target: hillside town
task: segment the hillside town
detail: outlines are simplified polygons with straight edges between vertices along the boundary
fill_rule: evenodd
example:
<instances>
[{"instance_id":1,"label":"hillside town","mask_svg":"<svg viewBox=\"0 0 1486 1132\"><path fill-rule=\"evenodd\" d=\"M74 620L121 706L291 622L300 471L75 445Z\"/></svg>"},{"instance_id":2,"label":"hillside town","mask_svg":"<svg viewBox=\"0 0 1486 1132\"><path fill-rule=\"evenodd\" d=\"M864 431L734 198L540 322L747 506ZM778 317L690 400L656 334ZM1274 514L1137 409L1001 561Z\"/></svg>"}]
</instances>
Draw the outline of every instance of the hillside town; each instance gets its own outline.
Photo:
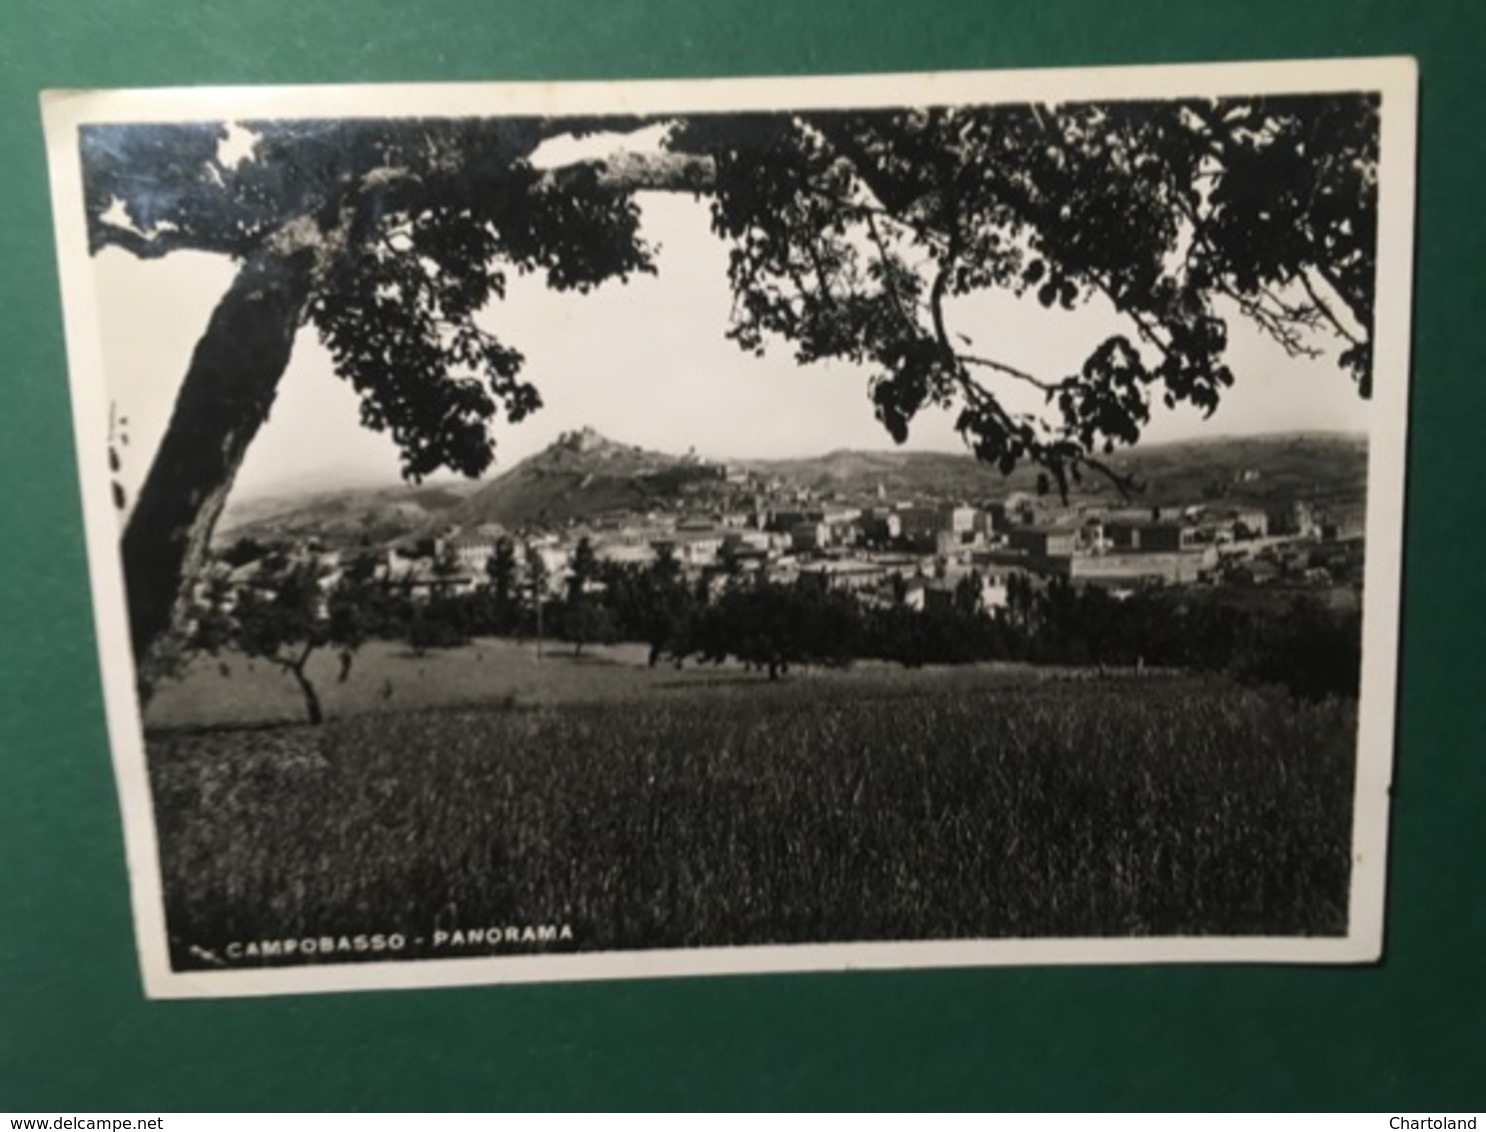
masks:
<instances>
[{"instance_id":1,"label":"hillside town","mask_svg":"<svg viewBox=\"0 0 1486 1132\"><path fill-rule=\"evenodd\" d=\"M1294 498L1267 507L1221 499L1141 507L1138 497L1096 503L1062 501L1057 495L1016 492L983 499L894 498L881 482L869 493L847 493L801 485L749 469L687 457L664 469L670 492L651 510L621 508L559 522L448 524L437 531L375 547L338 546L316 538L299 539L289 553L317 560L326 589L338 582L352 557L373 555L373 579L414 599L472 593L490 584L490 564L502 539L515 546L523 601L566 593L580 543L596 562L644 566L665 555L675 561L684 577L708 594L747 578L779 584L812 583L824 590L849 592L866 606L926 609L949 604L968 582L978 589L978 607L991 612L1006 605L1009 578L1020 573L1036 583L1058 578L1079 586L1099 586L1118 598L1151 587L1221 587L1234 590L1306 590L1334 606L1356 608L1360 598L1364 544L1361 506L1321 508ZM219 563L219 578L229 585L252 584L257 562ZM581 458L587 446L608 444L586 431L562 437L555 449Z\"/></svg>"}]
</instances>

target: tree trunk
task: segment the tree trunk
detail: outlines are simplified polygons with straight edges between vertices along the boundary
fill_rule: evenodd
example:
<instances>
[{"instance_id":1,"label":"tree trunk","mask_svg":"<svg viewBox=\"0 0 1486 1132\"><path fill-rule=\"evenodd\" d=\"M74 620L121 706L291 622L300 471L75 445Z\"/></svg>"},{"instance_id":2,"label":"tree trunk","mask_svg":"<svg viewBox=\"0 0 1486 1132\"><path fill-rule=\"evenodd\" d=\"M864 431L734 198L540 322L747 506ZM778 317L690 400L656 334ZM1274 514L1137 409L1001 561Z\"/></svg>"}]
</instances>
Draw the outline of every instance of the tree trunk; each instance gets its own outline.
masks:
<instances>
[{"instance_id":1,"label":"tree trunk","mask_svg":"<svg viewBox=\"0 0 1486 1132\"><path fill-rule=\"evenodd\" d=\"M318 725L323 722L323 714L321 704L317 692L304 673L306 658L297 664L288 666L291 672L299 686L305 700L309 724Z\"/></svg>"},{"instance_id":2,"label":"tree trunk","mask_svg":"<svg viewBox=\"0 0 1486 1132\"><path fill-rule=\"evenodd\" d=\"M183 632L190 616L192 584L204 569L210 539L249 445L266 420L305 313L311 283L313 255L307 248L291 254L269 246L247 261L220 302L194 352L170 420L123 535L121 549L135 658L143 695L161 673L165 643Z\"/></svg>"}]
</instances>

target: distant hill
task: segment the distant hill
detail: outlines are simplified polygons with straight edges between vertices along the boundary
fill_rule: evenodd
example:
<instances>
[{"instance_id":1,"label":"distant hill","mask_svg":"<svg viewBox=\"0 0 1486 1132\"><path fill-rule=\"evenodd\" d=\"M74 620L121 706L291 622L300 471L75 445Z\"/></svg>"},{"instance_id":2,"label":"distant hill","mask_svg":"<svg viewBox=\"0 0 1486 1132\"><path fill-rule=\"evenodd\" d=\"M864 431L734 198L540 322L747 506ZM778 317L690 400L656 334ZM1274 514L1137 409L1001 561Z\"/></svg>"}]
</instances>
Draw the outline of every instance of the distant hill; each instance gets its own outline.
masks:
<instances>
[{"instance_id":1,"label":"distant hill","mask_svg":"<svg viewBox=\"0 0 1486 1132\"><path fill-rule=\"evenodd\" d=\"M1110 457L1109 464L1123 473L1133 473L1146 487L1143 497L1154 504L1231 501L1237 504L1267 505L1301 501L1340 512L1360 509L1365 505L1368 457L1367 439L1362 435L1341 433L1296 433L1194 440L1138 448ZM1085 477L1085 492L1112 492L1108 483Z\"/></svg>"},{"instance_id":2,"label":"distant hill","mask_svg":"<svg viewBox=\"0 0 1486 1132\"><path fill-rule=\"evenodd\" d=\"M1332 433L1297 433L1249 437L1224 437L1145 446L1111 455L1105 462L1121 474L1133 474L1143 489L1134 502L1152 505L1224 500L1239 504L1263 504L1301 500L1335 507L1360 506L1366 494L1367 440L1359 435ZM1025 465L1007 476L967 455L946 453L836 451L820 457L738 463L758 475L843 496L873 495L879 482L889 500L916 496L981 502L1014 492L1037 493L1040 469ZM1106 477L1087 472L1082 483L1071 484L1070 501L1115 501L1120 493Z\"/></svg>"},{"instance_id":3,"label":"distant hill","mask_svg":"<svg viewBox=\"0 0 1486 1132\"><path fill-rule=\"evenodd\" d=\"M720 465L703 462L694 456L669 455L615 442L588 428L567 433L543 451L527 458L453 508L444 519L467 527L491 523L514 529L533 526L556 527L607 515L673 510L690 504L713 502L724 493Z\"/></svg>"},{"instance_id":4,"label":"distant hill","mask_svg":"<svg viewBox=\"0 0 1486 1132\"><path fill-rule=\"evenodd\" d=\"M436 517L450 511L481 485L477 482L417 486L401 485L314 490L300 494L287 493L230 502L213 540L220 546L245 537L263 541L317 537L332 543L352 544L364 541L377 546L423 531Z\"/></svg>"},{"instance_id":5,"label":"distant hill","mask_svg":"<svg viewBox=\"0 0 1486 1132\"><path fill-rule=\"evenodd\" d=\"M871 500L881 491L890 502L911 499L983 503L1016 492L1037 493L1039 469L1027 467L1006 476L966 454L904 451L841 451L800 459L715 462L628 446L585 429L570 433L487 483L318 492L233 506L217 537L219 542L247 535L260 539L314 536L337 542L386 542L458 525L468 529L491 523L508 529L549 528L627 514L705 510L739 502L752 491L724 479L724 471L752 473L755 479L847 500ZM1273 506L1300 500L1337 512L1359 511L1365 502L1367 446L1362 436L1331 433L1297 433L1251 437L1222 437L1142 447L1108 457L1110 467L1135 476L1144 488L1130 506L1194 503ZM1121 502L1119 493L1105 477L1089 474L1071 491L1070 502Z\"/></svg>"}]
</instances>

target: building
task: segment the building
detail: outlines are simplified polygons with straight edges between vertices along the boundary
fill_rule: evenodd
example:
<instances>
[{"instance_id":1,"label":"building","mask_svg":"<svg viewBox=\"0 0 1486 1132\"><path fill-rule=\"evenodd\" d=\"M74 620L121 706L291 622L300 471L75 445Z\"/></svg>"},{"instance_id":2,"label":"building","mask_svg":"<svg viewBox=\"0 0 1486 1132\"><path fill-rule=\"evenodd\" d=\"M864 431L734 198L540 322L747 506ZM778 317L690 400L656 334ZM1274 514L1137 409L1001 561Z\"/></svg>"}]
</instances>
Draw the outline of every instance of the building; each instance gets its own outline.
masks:
<instances>
[{"instance_id":1,"label":"building","mask_svg":"<svg viewBox=\"0 0 1486 1132\"><path fill-rule=\"evenodd\" d=\"M961 543L968 542L979 531L984 529L982 516L978 509L962 504L944 507L941 518L943 528L958 536Z\"/></svg>"},{"instance_id":2,"label":"building","mask_svg":"<svg viewBox=\"0 0 1486 1132\"><path fill-rule=\"evenodd\" d=\"M1058 572L1076 582L1111 585L1191 584L1210 580L1218 564L1217 548L1212 546L1166 552L1162 551L1113 552L1100 555L1080 555L1057 561Z\"/></svg>"},{"instance_id":3,"label":"building","mask_svg":"<svg viewBox=\"0 0 1486 1132\"><path fill-rule=\"evenodd\" d=\"M1078 528L1069 526L1051 527L1017 527L1009 531L1007 537L1009 548L1035 558L1045 559L1056 557L1071 556L1077 552L1080 546L1080 532Z\"/></svg>"},{"instance_id":4,"label":"building","mask_svg":"<svg viewBox=\"0 0 1486 1132\"><path fill-rule=\"evenodd\" d=\"M735 550L746 548L764 551L770 550L774 544L774 536L766 532L750 529L729 530L723 534L723 546Z\"/></svg>"},{"instance_id":5,"label":"building","mask_svg":"<svg viewBox=\"0 0 1486 1132\"><path fill-rule=\"evenodd\" d=\"M942 517L940 508L932 505L912 504L899 507L896 512L900 533L903 538L915 541L932 540L942 526Z\"/></svg>"},{"instance_id":6,"label":"building","mask_svg":"<svg viewBox=\"0 0 1486 1132\"><path fill-rule=\"evenodd\" d=\"M715 562L723 547L724 533L716 530L701 531L678 531L668 537L656 540L652 547L658 553L663 546L669 546L678 561L689 566L707 565Z\"/></svg>"},{"instance_id":7,"label":"building","mask_svg":"<svg viewBox=\"0 0 1486 1132\"><path fill-rule=\"evenodd\" d=\"M1104 523L1104 535L1109 545L1116 551L1147 553L1173 553L1194 548L1201 543L1198 529L1190 523L1178 520L1156 519L1139 520L1113 519Z\"/></svg>"},{"instance_id":8,"label":"building","mask_svg":"<svg viewBox=\"0 0 1486 1132\"><path fill-rule=\"evenodd\" d=\"M1365 514L1360 510L1353 510L1329 512L1319 526L1319 534L1322 540L1330 542L1352 540L1362 538L1365 532Z\"/></svg>"},{"instance_id":9,"label":"building","mask_svg":"<svg viewBox=\"0 0 1486 1132\"><path fill-rule=\"evenodd\" d=\"M844 525L854 523L862 517L863 513L861 508L838 504L822 510L820 520L831 526Z\"/></svg>"},{"instance_id":10,"label":"building","mask_svg":"<svg viewBox=\"0 0 1486 1132\"><path fill-rule=\"evenodd\" d=\"M898 540L902 535L902 524L899 515L894 511L878 509L873 509L865 513L861 521L863 540L868 546L887 546Z\"/></svg>"},{"instance_id":11,"label":"building","mask_svg":"<svg viewBox=\"0 0 1486 1132\"><path fill-rule=\"evenodd\" d=\"M1225 518L1225 523L1228 527L1234 541L1244 541L1267 538L1269 532L1269 514L1261 508L1241 508L1230 511Z\"/></svg>"},{"instance_id":12,"label":"building","mask_svg":"<svg viewBox=\"0 0 1486 1132\"><path fill-rule=\"evenodd\" d=\"M1270 509L1267 513L1267 531L1270 536L1292 536L1300 538L1316 538L1319 534L1319 525L1313 508L1307 502L1297 501L1286 506Z\"/></svg>"},{"instance_id":13,"label":"building","mask_svg":"<svg viewBox=\"0 0 1486 1132\"><path fill-rule=\"evenodd\" d=\"M567 570L571 553L570 549L554 541L533 542L524 549L527 562L540 562L540 568L551 579Z\"/></svg>"},{"instance_id":14,"label":"building","mask_svg":"<svg viewBox=\"0 0 1486 1132\"><path fill-rule=\"evenodd\" d=\"M975 585L977 602L981 610L988 611L1005 607L1007 603L1007 580L1010 574L1006 567L987 569L978 566L973 567L955 566L946 571L943 582L957 590L969 581Z\"/></svg>"},{"instance_id":15,"label":"building","mask_svg":"<svg viewBox=\"0 0 1486 1132\"><path fill-rule=\"evenodd\" d=\"M862 559L841 559L808 563L800 567L799 577L817 582L823 589L853 592L867 591L878 587L887 575L885 568L879 563Z\"/></svg>"},{"instance_id":16,"label":"building","mask_svg":"<svg viewBox=\"0 0 1486 1132\"><path fill-rule=\"evenodd\" d=\"M922 590L923 603L922 608L927 612L944 613L952 611L955 607L956 587L939 580L925 581Z\"/></svg>"},{"instance_id":17,"label":"building","mask_svg":"<svg viewBox=\"0 0 1486 1132\"><path fill-rule=\"evenodd\" d=\"M495 541L488 537L453 535L435 541L435 552L438 557L449 557L456 561L463 570L478 575L483 575L495 548Z\"/></svg>"},{"instance_id":18,"label":"building","mask_svg":"<svg viewBox=\"0 0 1486 1132\"><path fill-rule=\"evenodd\" d=\"M825 518L824 510L819 509L779 509L768 511L766 529L786 533L791 532L796 526L809 523L823 523Z\"/></svg>"},{"instance_id":19,"label":"building","mask_svg":"<svg viewBox=\"0 0 1486 1132\"><path fill-rule=\"evenodd\" d=\"M654 559L654 549L648 541L607 540L594 545L595 556L601 562L617 564L645 564Z\"/></svg>"},{"instance_id":20,"label":"building","mask_svg":"<svg viewBox=\"0 0 1486 1132\"><path fill-rule=\"evenodd\" d=\"M791 549L797 553L804 552L818 552L830 545L830 528L822 521L802 521L789 528L791 543Z\"/></svg>"}]
</instances>

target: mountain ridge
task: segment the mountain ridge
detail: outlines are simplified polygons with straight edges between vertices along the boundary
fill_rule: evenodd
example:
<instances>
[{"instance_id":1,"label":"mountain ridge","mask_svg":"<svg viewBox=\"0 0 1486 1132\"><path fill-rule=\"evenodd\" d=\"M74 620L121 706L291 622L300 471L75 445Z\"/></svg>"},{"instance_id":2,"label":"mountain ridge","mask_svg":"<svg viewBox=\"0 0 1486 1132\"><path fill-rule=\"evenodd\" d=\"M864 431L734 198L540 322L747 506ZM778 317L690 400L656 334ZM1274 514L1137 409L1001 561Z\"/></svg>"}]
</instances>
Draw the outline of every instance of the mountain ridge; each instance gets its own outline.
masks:
<instances>
[{"instance_id":1,"label":"mountain ridge","mask_svg":"<svg viewBox=\"0 0 1486 1132\"><path fill-rule=\"evenodd\" d=\"M254 501L230 508L218 538L305 537L382 542L459 527L552 528L629 514L715 510L762 494L811 492L840 498L935 499L982 503L1016 493L1037 494L1040 469L1024 466L1005 476L967 453L842 448L811 457L706 459L692 451L678 455L633 446L586 428L561 434L554 442L487 481L324 491ZM1298 431L1182 440L1122 450L1105 461L1120 474L1133 474L1145 488L1128 503L1132 506L1224 501L1237 505L1267 505L1300 500L1335 509L1358 509L1366 498L1367 440L1357 433ZM1107 478L1087 472L1082 483L1070 484L1070 502L1122 502L1118 490Z\"/></svg>"}]
</instances>

